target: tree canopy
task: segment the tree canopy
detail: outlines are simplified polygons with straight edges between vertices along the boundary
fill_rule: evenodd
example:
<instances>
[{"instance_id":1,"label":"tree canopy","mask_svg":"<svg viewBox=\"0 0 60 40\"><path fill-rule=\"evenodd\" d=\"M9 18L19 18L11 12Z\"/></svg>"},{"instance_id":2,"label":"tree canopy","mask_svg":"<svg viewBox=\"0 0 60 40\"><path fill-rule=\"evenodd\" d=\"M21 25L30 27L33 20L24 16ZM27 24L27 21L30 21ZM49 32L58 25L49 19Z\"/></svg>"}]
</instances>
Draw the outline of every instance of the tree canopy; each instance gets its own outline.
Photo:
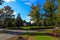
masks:
<instances>
[{"instance_id":1,"label":"tree canopy","mask_svg":"<svg viewBox=\"0 0 60 40\"><path fill-rule=\"evenodd\" d=\"M40 4L39 2L36 6L32 4L30 14L29 12L29 16L31 16L33 21L35 21L38 27L39 23L40 19L41 21L40 9Z\"/></svg>"}]
</instances>

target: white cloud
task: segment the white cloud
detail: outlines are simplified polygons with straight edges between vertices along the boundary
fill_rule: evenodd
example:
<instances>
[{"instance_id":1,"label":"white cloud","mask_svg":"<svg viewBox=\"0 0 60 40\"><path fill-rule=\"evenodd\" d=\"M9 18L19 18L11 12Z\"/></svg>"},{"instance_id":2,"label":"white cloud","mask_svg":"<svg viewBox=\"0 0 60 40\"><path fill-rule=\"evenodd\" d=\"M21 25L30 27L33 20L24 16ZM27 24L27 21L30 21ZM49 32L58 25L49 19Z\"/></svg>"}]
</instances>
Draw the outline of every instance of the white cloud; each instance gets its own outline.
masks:
<instances>
[{"instance_id":1,"label":"white cloud","mask_svg":"<svg viewBox=\"0 0 60 40\"><path fill-rule=\"evenodd\" d=\"M27 5L31 6L31 3L32 5L35 1L36 3L36 0L24 0L24 4Z\"/></svg>"},{"instance_id":2,"label":"white cloud","mask_svg":"<svg viewBox=\"0 0 60 40\"><path fill-rule=\"evenodd\" d=\"M18 1L22 1L27 2L25 1L30 2L36 2L36 0L20 0Z\"/></svg>"},{"instance_id":3,"label":"white cloud","mask_svg":"<svg viewBox=\"0 0 60 40\"><path fill-rule=\"evenodd\" d=\"M6 2L14 2L16 0L3 0Z\"/></svg>"},{"instance_id":4,"label":"white cloud","mask_svg":"<svg viewBox=\"0 0 60 40\"><path fill-rule=\"evenodd\" d=\"M32 17L28 16L27 15L26 19L30 19Z\"/></svg>"},{"instance_id":5,"label":"white cloud","mask_svg":"<svg viewBox=\"0 0 60 40\"><path fill-rule=\"evenodd\" d=\"M29 22L31 18L30 16L27 16L26 19L27 22Z\"/></svg>"},{"instance_id":6,"label":"white cloud","mask_svg":"<svg viewBox=\"0 0 60 40\"><path fill-rule=\"evenodd\" d=\"M31 3L27 2L24 4L31 6Z\"/></svg>"},{"instance_id":7,"label":"white cloud","mask_svg":"<svg viewBox=\"0 0 60 40\"><path fill-rule=\"evenodd\" d=\"M35 1L36 3L36 0L18 0L21 1L26 5L32 6L30 5L33 4Z\"/></svg>"},{"instance_id":8,"label":"white cloud","mask_svg":"<svg viewBox=\"0 0 60 40\"><path fill-rule=\"evenodd\" d=\"M16 12L14 11L13 15L16 15Z\"/></svg>"},{"instance_id":9,"label":"white cloud","mask_svg":"<svg viewBox=\"0 0 60 40\"><path fill-rule=\"evenodd\" d=\"M28 1L26 0L18 0L21 1Z\"/></svg>"},{"instance_id":10,"label":"white cloud","mask_svg":"<svg viewBox=\"0 0 60 40\"><path fill-rule=\"evenodd\" d=\"M16 12L14 11L12 15L15 15L15 19L16 17Z\"/></svg>"},{"instance_id":11,"label":"white cloud","mask_svg":"<svg viewBox=\"0 0 60 40\"><path fill-rule=\"evenodd\" d=\"M27 0L32 3L37 1L35 0Z\"/></svg>"},{"instance_id":12,"label":"white cloud","mask_svg":"<svg viewBox=\"0 0 60 40\"><path fill-rule=\"evenodd\" d=\"M10 15L16 15L16 12L14 10L13 14Z\"/></svg>"}]
</instances>

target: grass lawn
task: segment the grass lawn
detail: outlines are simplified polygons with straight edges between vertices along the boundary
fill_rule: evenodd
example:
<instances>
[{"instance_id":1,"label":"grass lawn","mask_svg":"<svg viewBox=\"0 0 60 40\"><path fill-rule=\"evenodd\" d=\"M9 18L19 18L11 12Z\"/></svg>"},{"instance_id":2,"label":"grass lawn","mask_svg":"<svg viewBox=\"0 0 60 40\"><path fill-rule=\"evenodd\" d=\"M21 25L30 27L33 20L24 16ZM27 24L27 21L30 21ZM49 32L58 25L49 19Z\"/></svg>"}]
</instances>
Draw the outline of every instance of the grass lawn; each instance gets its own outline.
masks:
<instances>
[{"instance_id":1,"label":"grass lawn","mask_svg":"<svg viewBox=\"0 0 60 40\"><path fill-rule=\"evenodd\" d=\"M25 38L28 40L59 40L59 38L51 36L43 35L36 35L32 36L28 35L21 35L23 36L19 36Z\"/></svg>"},{"instance_id":2,"label":"grass lawn","mask_svg":"<svg viewBox=\"0 0 60 40\"><path fill-rule=\"evenodd\" d=\"M6 29L16 30L20 30L18 29L23 30L31 30L38 29L41 28L39 29L49 28L47 29L52 28L54 27L52 26L38 26L40 27L34 26L21 26L23 27L20 26L19 28L15 27L7 27Z\"/></svg>"},{"instance_id":3,"label":"grass lawn","mask_svg":"<svg viewBox=\"0 0 60 40\"><path fill-rule=\"evenodd\" d=\"M24 30L28 30L26 29L30 30L38 28L42 29L40 28L54 28L51 26L38 26L40 27L34 26L29 26L25 27L19 27L22 28Z\"/></svg>"},{"instance_id":4,"label":"grass lawn","mask_svg":"<svg viewBox=\"0 0 60 40\"><path fill-rule=\"evenodd\" d=\"M19 35L15 37L10 39L11 40L22 40L23 39L24 40L59 40L60 38L52 36L44 35L30 35L24 34L26 35ZM20 38L22 37L22 39Z\"/></svg>"},{"instance_id":5,"label":"grass lawn","mask_svg":"<svg viewBox=\"0 0 60 40\"><path fill-rule=\"evenodd\" d=\"M32 33L32 35L31 35L31 33L27 32L26 33L22 33L21 35L18 35L17 37L16 36L14 40L16 39L17 40L19 39L20 40L21 38L20 37L22 37L23 39L27 39L27 40L60 40L58 37L48 36L45 33L49 33L53 31L49 29L48 30L44 30L39 32L39 31ZM24 27L22 27L23 29L27 29L27 27L24 28ZM33 27L28 27L28 29L33 28ZM35 35L34 35L35 34ZM33 36L32 36L33 35ZM12 38L11 39L12 39Z\"/></svg>"},{"instance_id":6,"label":"grass lawn","mask_svg":"<svg viewBox=\"0 0 60 40\"><path fill-rule=\"evenodd\" d=\"M11 39L15 40L19 40L18 39L20 40L20 37L21 37L28 40L60 40L58 37L50 36L45 34L45 33L50 32L52 31L50 30L51 31L48 30L46 31L45 31L33 33L33 35L30 34L32 33L24 33L20 35L19 35L16 37L13 38L15 39L11 38ZM35 34L35 35L34 36L34 34Z\"/></svg>"},{"instance_id":7,"label":"grass lawn","mask_svg":"<svg viewBox=\"0 0 60 40\"><path fill-rule=\"evenodd\" d=\"M54 26L38 26L40 27L34 26L27 26L25 27L19 27L22 28L27 28L25 29L29 28L27 29L32 28L50 28Z\"/></svg>"},{"instance_id":8,"label":"grass lawn","mask_svg":"<svg viewBox=\"0 0 60 40\"><path fill-rule=\"evenodd\" d=\"M32 37L36 40L60 40L58 38L50 36L46 36L42 35L44 36L34 36Z\"/></svg>"}]
</instances>

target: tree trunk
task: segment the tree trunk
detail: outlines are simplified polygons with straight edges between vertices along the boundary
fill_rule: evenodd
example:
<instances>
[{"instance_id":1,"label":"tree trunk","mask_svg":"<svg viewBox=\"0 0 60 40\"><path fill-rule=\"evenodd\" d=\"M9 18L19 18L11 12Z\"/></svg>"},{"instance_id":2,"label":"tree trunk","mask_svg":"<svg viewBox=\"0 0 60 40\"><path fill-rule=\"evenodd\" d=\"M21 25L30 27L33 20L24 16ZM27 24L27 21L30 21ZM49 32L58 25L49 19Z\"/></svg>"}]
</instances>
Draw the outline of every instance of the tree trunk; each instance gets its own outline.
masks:
<instances>
[{"instance_id":1,"label":"tree trunk","mask_svg":"<svg viewBox=\"0 0 60 40\"><path fill-rule=\"evenodd\" d=\"M39 29L39 24L37 19L36 25L37 23L38 31Z\"/></svg>"}]
</instances>

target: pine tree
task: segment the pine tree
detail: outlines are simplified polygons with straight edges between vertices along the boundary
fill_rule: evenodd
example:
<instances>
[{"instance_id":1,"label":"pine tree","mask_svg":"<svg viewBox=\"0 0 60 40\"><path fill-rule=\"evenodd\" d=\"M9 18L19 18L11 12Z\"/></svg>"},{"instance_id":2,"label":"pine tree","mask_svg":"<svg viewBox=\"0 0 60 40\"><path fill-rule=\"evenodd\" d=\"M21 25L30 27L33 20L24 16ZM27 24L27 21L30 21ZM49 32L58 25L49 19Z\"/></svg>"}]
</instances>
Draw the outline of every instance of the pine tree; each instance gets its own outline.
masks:
<instances>
[{"instance_id":1,"label":"pine tree","mask_svg":"<svg viewBox=\"0 0 60 40\"><path fill-rule=\"evenodd\" d=\"M16 21L16 25L19 29L20 26L23 26L23 22L21 17L20 14L20 12L17 16Z\"/></svg>"},{"instance_id":2,"label":"pine tree","mask_svg":"<svg viewBox=\"0 0 60 40\"><path fill-rule=\"evenodd\" d=\"M40 3L38 3L35 7L32 3L30 14L29 12L29 16L31 16L33 21L35 21L38 27L39 25L39 21L41 20L40 9Z\"/></svg>"},{"instance_id":3,"label":"pine tree","mask_svg":"<svg viewBox=\"0 0 60 40\"><path fill-rule=\"evenodd\" d=\"M59 27L60 25L60 0L58 0L58 12L56 16L57 16L57 21Z\"/></svg>"},{"instance_id":4,"label":"pine tree","mask_svg":"<svg viewBox=\"0 0 60 40\"><path fill-rule=\"evenodd\" d=\"M45 20L47 25L53 26L56 25L56 15L55 17L56 13L57 7L55 3L55 0L46 0L46 3L44 4L44 8L43 8L45 12L45 15L46 19Z\"/></svg>"}]
</instances>

